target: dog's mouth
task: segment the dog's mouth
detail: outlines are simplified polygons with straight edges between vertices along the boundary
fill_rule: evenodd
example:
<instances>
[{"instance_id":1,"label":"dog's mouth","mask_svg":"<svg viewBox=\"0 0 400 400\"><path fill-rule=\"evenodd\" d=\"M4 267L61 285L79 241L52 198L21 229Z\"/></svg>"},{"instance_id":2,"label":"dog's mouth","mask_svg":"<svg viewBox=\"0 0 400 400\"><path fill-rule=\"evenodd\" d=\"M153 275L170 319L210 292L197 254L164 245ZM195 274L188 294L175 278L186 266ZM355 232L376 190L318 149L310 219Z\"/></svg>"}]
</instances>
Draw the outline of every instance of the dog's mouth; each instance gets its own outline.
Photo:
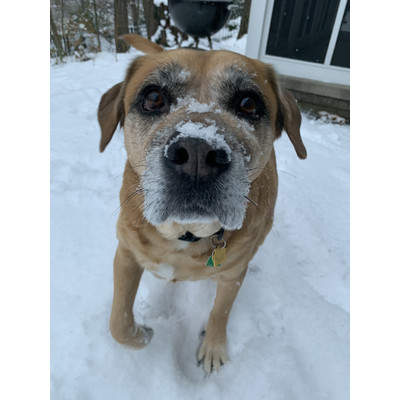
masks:
<instances>
[{"instance_id":1,"label":"dog's mouth","mask_svg":"<svg viewBox=\"0 0 400 400\"><path fill-rule=\"evenodd\" d=\"M142 178L142 184L144 191L144 215L147 220L154 225L159 225L168 220L183 224L207 224L217 221L226 229L232 230L241 228L245 216L247 203L246 197L249 191L249 185L243 155L234 148L239 146L233 142L229 144L216 128L199 124L195 126L187 126L180 124L165 144L154 147L148 154L146 162L147 166Z\"/></svg>"},{"instance_id":2,"label":"dog's mouth","mask_svg":"<svg viewBox=\"0 0 400 400\"><path fill-rule=\"evenodd\" d=\"M163 224L167 219L183 225L192 224L209 224L218 220L224 228L232 230L241 228L245 214L247 201L245 197L248 191L242 191L242 193L235 193L229 190L226 191L223 184L218 183L214 184L204 184L196 185L186 184L182 182L173 181L169 184L163 178L163 182L159 182L159 186L152 189L145 189L144 216L150 222L155 225Z\"/></svg>"},{"instance_id":3,"label":"dog's mouth","mask_svg":"<svg viewBox=\"0 0 400 400\"><path fill-rule=\"evenodd\" d=\"M235 215L237 207L233 205L231 200L224 191L223 184L217 180L212 182L207 179L200 179L195 182L182 178L176 179L171 177L165 181L169 188L165 187L165 195L163 203L159 209L160 222L164 222L167 218L180 224L201 223L210 223L217 220L225 227L238 228L241 223L238 219L243 219Z\"/></svg>"}]
</instances>

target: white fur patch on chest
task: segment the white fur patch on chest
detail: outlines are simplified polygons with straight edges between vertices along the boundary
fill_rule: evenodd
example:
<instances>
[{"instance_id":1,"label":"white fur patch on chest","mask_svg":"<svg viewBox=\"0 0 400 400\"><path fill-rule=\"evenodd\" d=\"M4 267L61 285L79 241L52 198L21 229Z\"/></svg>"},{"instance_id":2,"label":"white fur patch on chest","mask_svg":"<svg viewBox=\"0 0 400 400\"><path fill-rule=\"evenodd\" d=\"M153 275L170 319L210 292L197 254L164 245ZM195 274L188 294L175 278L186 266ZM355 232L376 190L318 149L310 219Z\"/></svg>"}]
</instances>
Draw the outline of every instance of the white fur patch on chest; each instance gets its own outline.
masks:
<instances>
[{"instance_id":1,"label":"white fur patch on chest","mask_svg":"<svg viewBox=\"0 0 400 400\"><path fill-rule=\"evenodd\" d=\"M158 264L152 271L154 274L160 278L165 279L168 281L172 281L174 278L174 267L168 264Z\"/></svg>"},{"instance_id":2,"label":"white fur patch on chest","mask_svg":"<svg viewBox=\"0 0 400 400\"><path fill-rule=\"evenodd\" d=\"M180 250L186 250L189 246L190 242L187 241L183 241L179 240L177 244L177 249Z\"/></svg>"}]
</instances>

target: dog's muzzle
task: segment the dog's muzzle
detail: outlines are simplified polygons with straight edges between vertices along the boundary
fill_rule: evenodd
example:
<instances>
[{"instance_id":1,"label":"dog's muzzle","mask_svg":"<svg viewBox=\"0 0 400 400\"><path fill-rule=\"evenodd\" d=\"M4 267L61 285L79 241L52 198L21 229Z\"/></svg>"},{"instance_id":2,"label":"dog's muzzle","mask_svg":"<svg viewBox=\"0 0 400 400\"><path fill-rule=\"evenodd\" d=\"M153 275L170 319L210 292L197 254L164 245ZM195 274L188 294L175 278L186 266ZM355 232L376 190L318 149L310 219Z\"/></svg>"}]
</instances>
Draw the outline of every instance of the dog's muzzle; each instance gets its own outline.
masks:
<instances>
[{"instance_id":1,"label":"dog's muzzle","mask_svg":"<svg viewBox=\"0 0 400 400\"><path fill-rule=\"evenodd\" d=\"M180 224L199 223L209 223L217 221L226 229L238 229L242 226L247 204L246 196L249 190L249 184L243 155L240 150L240 144L232 137L226 138L215 125L204 125L200 123L187 122L176 126L174 133L161 145L155 145L148 154L146 160L146 170L143 176L142 183L145 195L144 210L144 215L147 220L156 226L162 224L168 219Z\"/></svg>"}]
</instances>

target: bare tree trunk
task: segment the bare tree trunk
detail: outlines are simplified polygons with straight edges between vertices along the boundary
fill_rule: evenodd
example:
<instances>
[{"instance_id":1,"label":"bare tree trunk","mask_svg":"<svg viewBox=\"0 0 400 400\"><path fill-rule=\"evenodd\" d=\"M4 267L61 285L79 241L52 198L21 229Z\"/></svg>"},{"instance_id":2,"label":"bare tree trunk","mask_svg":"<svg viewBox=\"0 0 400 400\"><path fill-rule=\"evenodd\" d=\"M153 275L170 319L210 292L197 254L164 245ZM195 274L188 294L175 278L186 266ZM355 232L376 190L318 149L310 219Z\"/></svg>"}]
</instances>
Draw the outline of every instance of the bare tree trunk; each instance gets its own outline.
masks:
<instances>
[{"instance_id":1,"label":"bare tree trunk","mask_svg":"<svg viewBox=\"0 0 400 400\"><path fill-rule=\"evenodd\" d=\"M132 16L133 23L134 33L138 34L142 33L140 31L140 0L130 0L130 4L131 8Z\"/></svg>"},{"instance_id":2,"label":"bare tree trunk","mask_svg":"<svg viewBox=\"0 0 400 400\"><path fill-rule=\"evenodd\" d=\"M118 38L122 35L129 33L128 20L128 0L114 0L115 24L115 34L114 32L115 37L116 49L117 53L123 53L128 51L129 45L125 42Z\"/></svg>"},{"instance_id":3,"label":"bare tree trunk","mask_svg":"<svg viewBox=\"0 0 400 400\"><path fill-rule=\"evenodd\" d=\"M64 49L67 54L69 53L68 48L67 50L65 41L64 24L64 0L61 0L61 4L60 2L61 8L61 37Z\"/></svg>"},{"instance_id":4,"label":"bare tree trunk","mask_svg":"<svg viewBox=\"0 0 400 400\"><path fill-rule=\"evenodd\" d=\"M95 26L97 37L98 47L98 51L101 52L101 46L99 30L97 14L96 0L93 0L94 14L95 22Z\"/></svg>"},{"instance_id":5,"label":"bare tree trunk","mask_svg":"<svg viewBox=\"0 0 400 400\"><path fill-rule=\"evenodd\" d=\"M51 34L51 38L57 50L57 52L58 56L62 58L65 54L59 34L58 34L56 25L53 19L52 12L50 8L50 18Z\"/></svg>"},{"instance_id":6,"label":"bare tree trunk","mask_svg":"<svg viewBox=\"0 0 400 400\"><path fill-rule=\"evenodd\" d=\"M240 27L237 39L239 39L244 36L247 32L248 31L249 13L250 15L251 0L245 0L244 4L243 9Z\"/></svg>"},{"instance_id":7,"label":"bare tree trunk","mask_svg":"<svg viewBox=\"0 0 400 400\"><path fill-rule=\"evenodd\" d=\"M159 21L156 21L155 14L155 10L153 0L142 0L143 2L144 16L146 24L147 34L148 38L151 39L151 38L157 30L158 25Z\"/></svg>"}]
</instances>

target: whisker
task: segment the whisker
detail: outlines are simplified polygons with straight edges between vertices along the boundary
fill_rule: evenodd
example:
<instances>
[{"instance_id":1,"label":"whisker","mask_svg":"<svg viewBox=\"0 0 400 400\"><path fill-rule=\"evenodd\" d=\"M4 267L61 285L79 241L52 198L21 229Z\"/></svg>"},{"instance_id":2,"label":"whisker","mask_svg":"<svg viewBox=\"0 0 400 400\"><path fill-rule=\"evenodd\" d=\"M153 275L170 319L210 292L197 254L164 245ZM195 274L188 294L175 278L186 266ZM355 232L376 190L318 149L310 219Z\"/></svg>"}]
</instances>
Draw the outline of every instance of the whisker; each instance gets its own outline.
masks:
<instances>
[{"instance_id":1,"label":"whisker","mask_svg":"<svg viewBox=\"0 0 400 400\"><path fill-rule=\"evenodd\" d=\"M143 164L138 164L134 166L132 166L132 168L141 167L146 167L146 165L143 161Z\"/></svg>"},{"instance_id":2,"label":"whisker","mask_svg":"<svg viewBox=\"0 0 400 400\"><path fill-rule=\"evenodd\" d=\"M260 209L259 205L249 197L245 195L244 197L254 205L258 208Z\"/></svg>"},{"instance_id":3,"label":"whisker","mask_svg":"<svg viewBox=\"0 0 400 400\"><path fill-rule=\"evenodd\" d=\"M296 179L298 179L298 176L294 175L282 170L278 169L276 170L279 172L281 172L290 176Z\"/></svg>"},{"instance_id":4,"label":"whisker","mask_svg":"<svg viewBox=\"0 0 400 400\"><path fill-rule=\"evenodd\" d=\"M119 211L136 195L144 192L145 191L143 188L139 188L133 192L126 197L126 198L120 205L117 209L113 211L112 215L114 215Z\"/></svg>"},{"instance_id":5,"label":"whisker","mask_svg":"<svg viewBox=\"0 0 400 400\"><path fill-rule=\"evenodd\" d=\"M142 221L146 220L145 219L145 215L147 210L152 207L155 202L155 201L150 202L152 203L147 204L142 213ZM142 205L144 203L144 199L143 202L139 205ZM138 219L140 216L139 214Z\"/></svg>"},{"instance_id":6,"label":"whisker","mask_svg":"<svg viewBox=\"0 0 400 400\"><path fill-rule=\"evenodd\" d=\"M263 185L251 185L251 189L263 189L266 187Z\"/></svg>"},{"instance_id":7,"label":"whisker","mask_svg":"<svg viewBox=\"0 0 400 400\"><path fill-rule=\"evenodd\" d=\"M257 166L259 167L250 168L246 168L246 172L251 172L255 170L263 169L266 167L264 166Z\"/></svg>"},{"instance_id":8,"label":"whisker","mask_svg":"<svg viewBox=\"0 0 400 400\"><path fill-rule=\"evenodd\" d=\"M244 196L249 202L260 210L262 210L262 208L253 200L249 197L248 196ZM280 236L279 232L275 225L273 219L272 222L272 228L275 229L276 233L279 237ZM268 208L270 212L272 211L270 205L269 206L267 199L265 203L265 204ZM266 222L268 222L268 216L263 215ZM273 216L273 211L272 213Z\"/></svg>"},{"instance_id":9,"label":"whisker","mask_svg":"<svg viewBox=\"0 0 400 400\"><path fill-rule=\"evenodd\" d=\"M137 210L139 208L144 204L145 200L144 198L132 211L131 214L132 216ZM140 216L142 216L142 222L145 218L144 217L144 212L142 213L137 213L136 223L137 225L139 218L140 220Z\"/></svg>"},{"instance_id":10,"label":"whisker","mask_svg":"<svg viewBox=\"0 0 400 400\"><path fill-rule=\"evenodd\" d=\"M121 177L122 175L123 177L124 172L121 173L113 176L111 176L111 180L115 180Z\"/></svg>"}]
</instances>

